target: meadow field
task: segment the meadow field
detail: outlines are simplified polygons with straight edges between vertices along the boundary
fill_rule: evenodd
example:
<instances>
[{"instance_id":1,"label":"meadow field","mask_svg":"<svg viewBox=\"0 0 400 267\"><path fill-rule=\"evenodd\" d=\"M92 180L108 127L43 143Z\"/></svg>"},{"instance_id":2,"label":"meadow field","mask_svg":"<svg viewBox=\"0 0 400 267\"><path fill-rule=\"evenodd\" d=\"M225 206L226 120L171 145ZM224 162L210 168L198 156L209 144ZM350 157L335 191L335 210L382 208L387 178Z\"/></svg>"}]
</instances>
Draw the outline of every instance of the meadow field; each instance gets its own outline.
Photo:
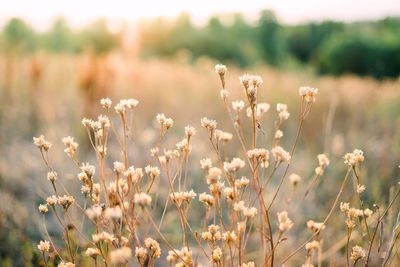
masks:
<instances>
[{"instance_id":1,"label":"meadow field","mask_svg":"<svg viewBox=\"0 0 400 267\"><path fill-rule=\"evenodd\" d=\"M116 51L105 55L96 55L92 53L66 54L35 53L30 55L0 55L0 266L303 266L400 266L399 178L400 132L400 78L378 79L353 75L319 76L310 71L276 68L260 63L244 69L228 63L226 71L215 59L200 57L193 61L183 52L169 58L141 58ZM99 121L96 127L86 120L87 126L82 125L82 118ZM89 168L86 162L95 166L95 173L87 178ZM302 96L299 87L319 88L317 93L308 88ZM54 205L47 197L57 195ZM48 240L38 247L40 240ZM48 150L46 141L53 145ZM104 232L114 236L106 238Z\"/></svg>"}]
</instances>

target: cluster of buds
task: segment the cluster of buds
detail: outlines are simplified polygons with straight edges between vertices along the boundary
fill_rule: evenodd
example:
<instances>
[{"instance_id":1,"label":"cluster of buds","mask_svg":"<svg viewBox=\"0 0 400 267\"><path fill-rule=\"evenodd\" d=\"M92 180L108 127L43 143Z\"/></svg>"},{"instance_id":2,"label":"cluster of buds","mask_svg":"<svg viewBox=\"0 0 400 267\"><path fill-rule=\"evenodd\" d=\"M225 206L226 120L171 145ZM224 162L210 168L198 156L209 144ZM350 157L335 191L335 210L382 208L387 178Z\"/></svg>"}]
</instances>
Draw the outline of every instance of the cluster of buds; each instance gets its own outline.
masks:
<instances>
[{"instance_id":1,"label":"cluster of buds","mask_svg":"<svg viewBox=\"0 0 400 267\"><path fill-rule=\"evenodd\" d=\"M265 163L268 163L269 157L269 151L263 148L257 148L250 150L247 152L247 156L248 158L253 160L253 159L257 161L258 162L263 162L265 167Z\"/></svg>"},{"instance_id":2,"label":"cluster of buds","mask_svg":"<svg viewBox=\"0 0 400 267\"><path fill-rule=\"evenodd\" d=\"M175 252L171 250L168 252L168 256L166 258L167 262L172 266L173 263L178 263L174 266L177 267L191 266L192 258L192 251L187 248L188 247L184 247L180 250L175 250ZM176 255L177 253L178 255L178 256ZM183 263L182 261L183 259Z\"/></svg>"},{"instance_id":3,"label":"cluster of buds","mask_svg":"<svg viewBox=\"0 0 400 267\"><path fill-rule=\"evenodd\" d=\"M141 168L135 168L132 166L131 166L124 172L124 176L127 180L133 182L131 183L135 183L137 182L144 176L143 171Z\"/></svg>"},{"instance_id":4,"label":"cluster of buds","mask_svg":"<svg viewBox=\"0 0 400 267\"><path fill-rule=\"evenodd\" d=\"M319 242L315 240L307 243L306 243L305 247L308 252L309 250L309 254L310 253L315 249L319 248Z\"/></svg>"},{"instance_id":5,"label":"cluster of buds","mask_svg":"<svg viewBox=\"0 0 400 267\"><path fill-rule=\"evenodd\" d=\"M239 179L235 180L234 185L237 189L246 187L249 183L249 179L246 178L248 177L243 176Z\"/></svg>"},{"instance_id":6,"label":"cluster of buds","mask_svg":"<svg viewBox=\"0 0 400 267\"><path fill-rule=\"evenodd\" d=\"M195 128L189 125L188 125L184 128L185 134L185 136L189 138L190 137L195 135L196 133L196 132Z\"/></svg>"},{"instance_id":7,"label":"cluster of buds","mask_svg":"<svg viewBox=\"0 0 400 267\"><path fill-rule=\"evenodd\" d=\"M160 175L160 171L158 167L154 167L149 165L145 167L145 173L153 179L158 176Z\"/></svg>"},{"instance_id":8,"label":"cluster of buds","mask_svg":"<svg viewBox=\"0 0 400 267\"><path fill-rule=\"evenodd\" d=\"M92 239L94 243L104 242L110 244L115 240L116 240L114 236L112 234L103 231L103 232L95 234L92 235Z\"/></svg>"},{"instance_id":9,"label":"cluster of buds","mask_svg":"<svg viewBox=\"0 0 400 267\"><path fill-rule=\"evenodd\" d=\"M138 260L141 265L141 266L145 264L147 261L147 249L144 247L136 247L135 250L135 256L136 256Z\"/></svg>"},{"instance_id":10,"label":"cluster of buds","mask_svg":"<svg viewBox=\"0 0 400 267\"><path fill-rule=\"evenodd\" d=\"M224 196L228 199L233 200L238 196L238 191L236 187L227 187L225 188L224 188L223 192Z\"/></svg>"},{"instance_id":11,"label":"cluster of buds","mask_svg":"<svg viewBox=\"0 0 400 267\"><path fill-rule=\"evenodd\" d=\"M126 264L128 261L132 256L132 252L130 248L128 247L120 247L122 248L118 248L110 252L110 260L112 264Z\"/></svg>"},{"instance_id":12,"label":"cluster of buds","mask_svg":"<svg viewBox=\"0 0 400 267\"><path fill-rule=\"evenodd\" d=\"M307 228L308 228L313 232L319 232L325 229L327 227L321 222L314 222L313 220L309 220L308 222L307 220Z\"/></svg>"},{"instance_id":13,"label":"cluster of buds","mask_svg":"<svg viewBox=\"0 0 400 267\"><path fill-rule=\"evenodd\" d=\"M105 209L104 214L105 218L109 219L110 220L117 220L121 219L122 215L122 211L120 207L121 206L113 206L115 207L110 207Z\"/></svg>"},{"instance_id":14,"label":"cluster of buds","mask_svg":"<svg viewBox=\"0 0 400 267\"><path fill-rule=\"evenodd\" d=\"M87 216L92 220L96 221L97 220L102 216L103 210L101 206L99 205L93 205L92 207L87 209L86 212Z\"/></svg>"},{"instance_id":15,"label":"cluster of buds","mask_svg":"<svg viewBox=\"0 0 400 267\"><path fill-rule=\"evenodd\" d=\"M359 246L355 246L352 248L352 252L351 257L353 261L357 261L361 259L364 259L366 256L366 254L363 248Z\"/></svg>"},{"instance_id":16,"label":"cluster of buds","mask_svg":"<svg viewBox=\"0 0 400 267\"><path fill-rule=\"evenodd\" d=\"M201 120L201 126L212 132L212 131L216 129L217 123L215 120L211 120L205 117L204 116Z\"/></svg>"},{"instance_id":17,"label":"cluster of buds","mask_svg":"<svg viewBox=\"0 0 400 267\"><path fill-rule=\"evenodd\" d=\"M257 97L258 89L263 82L262 78L260 76L245 74L238 78L245 89L246 94L248 97L251 105L255 104L256 102Z\"/></svg>"},{"instance_id":18,"label":"cluster of buds","mask_svg":"<svg viewBox=\"0 0 400 267\"><path fill-rule=\"evenodd\" d=\"M174 122L172 118L167 118L162 112L160 115L159 113L156 117L157 122L162 126L164 126L167 130L173 126Z\"/></svg>"},{"instance_id":19,"label":"cluster of buds","mask_svg":"<svg viewBox=\"0 0 400 267\"><path fill-rule=\"evenodd\" d=\"M144 242L146 247L148 248L150 256L155 259L160 257L161 255L161 249L159 243L155 240L151 238L146 238Z\"/></svg>"},{"instance_id":20,"label":"cluster of buds","mask_svg":"<svg viewBox=\"0 0 400 267\"><path fill-rule=\"evenodd\" d=\"M57 173L54 171L50 171L52 172L48 172L47 177L48 180L53 183L55 182L56 179L57 181Z\"/></svg>"},{"instance_id":21,"label":"cluster of buds","mask_svg":"<svg viewBox=\"0 0 400 267\"><path fill-rule=\"evenodd\" d=\"M214 184L218 182L221 178L222 170L217 167L212 167L208 169L207 180L207 184Z\"/></svg>"},{"instance_id":22,"label":"cluster of buds","mask_svg":"<svg viewBox=\"0 0 400 267\"><path fill-rule=\"evenodd\" d=\"M219 141L223 142L227 142L231 140L233 136L231 133L222 131L220 130L215 130L214 135L216 140Z\"/></svg>"},{"instance_id":23,"label":"cluster of buds","mask_svg":"<svg viewBox=\"0 0 400 267\"><path fill-rule=\"evenodd\" d=\"M365 160L364 159L363 151L359 150L360 149L356 149L351 153L347 153L344 157L345 161L344 163L349 166L352 167L353 167L358 163L362 164L361 163Z\"/></svg>"},{"instance_id":24,"label":"cluster of buds","mask_svg":"<svg viewBox=\"0 0 400 267\"><path fill-rule=\"evenodd\" d=\"M43 149L46 151L48 151L51 147L52 146L50 142L49 142L44 139L44 135L39 136L41 137L33 137L33 141L34 145L36 145L40 150Z\"/></svg>"},{"instance_id":25,"label":"cluster of buds","mask_svg":"<svg viewBox=\"0 0 400 267\"><path fill-rule=\"evenodd\" d=\"M237 172L237 171L245 166L245 162L239 158L234 158L230 161L232 162L224 162L224 170L229 173Z\"/></svg>"},{"instance_id":26,"label":"cluster of buds","mask_svg":"<svg viewBox=\"0 0 400 267\"><path fill-rule=\"evenodd\" d=\"M92 259L96 259L97 256L100 255L100 250L98 248L94 248L90 247L86 250L85 254L89 257L94 258Z\"/></svg>"},{"instance_id":27,"label":"cluster of buds","mask_svg":"<svg viewBox=\"0 0 400 267\"><path fill-rule=\"evenodd\" d=\"M73 158L76 152L78 147L78 143L74 141L74 138L70 136L62 138L62 141L66 147L64 151L69 157Z\"/></svg>"},{"instance_id":28,"label":"cluster of buds","mask_svg":"<svg viewBox=\"0 0 400 267\"><path fill-rule=\"evenodd\" d=\"M271 152L274 157L276 162L279 163L283 161L289 161L291 160L291 156L290 153L285 150L280 146L274 146L276 147L272 148Z\"/></svg>"},{"instance_id":29,"label":"cluster of buds","mask_svg":"<svg viewBox=\"0 0 400 267\"><path fill-rule=\"evenodd\" d=\"M280 121L283 121L288 119L290 115L289 111L288 113L288 108L286 104L278 103L277 106L278 118L279 116Z\"/></svg>"},{"instance_id":30,"label":"cluster of buds","mask_svg":"<svg viewBox=\"0 0 400 267\"><path fill-rule=\"evenodd\" d=\"M43 253L48 252L50 249L50 245L49 241L45 241L47 240L44 241L40 241L38 245L37 246L38 250L42 252Z\"/></svg>"},{"instance_id":31,"label":"cluster of buds","mask_svg":"<svg viewBox=\"0 0 400 267\"><path fill-rule=\"evenodd\" d=\"M191 200L195 198L197 194L192 190L188 192L174 192L169 195L171 199L177 202L182 202L186 201L186 202L190 203Z\"/></svg>"},{"instance_id":32,"label":"cluster of buds","mask_svg":"<svg viewBox=\"0 0 400 267\"><path fill-rule=\"evenodd\" d=\"M206 170L208 171L211 167L212 169L212 162L210 158L205 158L201 160L200 161L201 168Z\"/></svg>"},{"instance_id":33,"label":"cluster of buds","mask_svg":"<svg viewBox=\"0 0 400 267\"><path fill-rule=\"evenodd\" d=\"M230 244L236 241L237 240L237 236L235 232L234 231L230 232L232 231L228 231L224 232L222 236L223 240L224 240L229 244Z\"/></svg>"},{"instance_id":34,"label":"cluster of buds","mask_svg":"<svg viewBox=\"0 0 400 267\"><path fill-rule=\"evenodd\" d=\"M270 104L266 103L258 103L256 107L255 114L255 118L258 120L260 120L263 114L269 111L270 107ZM247 117L251 118L252 116L252 112L253 112L251 108L249 106L246 110L246 113Z\"/></svg>"},{"instance_id":35,"label":"cluster of buds","mask_svg":"<svg viewBox=\"0 0 400 267\"><path fill-rule=\"evenodd\" d=\"M295 187L296 187L301 180L301 177L297 174L293 173L289 175L289 179L291 184Z\"/></svg>"},{"instance_id":36,"label":"cluster of buds","mask_svg":"<svg viewBox=\"0 0 400 267\"><path fill-rule=\"evenodd\" d=\"M238 113L244 108L245 104L242 100L238 101L234 101L232 102L232 106L233 110L234 110Z\"/></svg>"},{"instance_id":37,"label":"cluster of buds","mask_svg":"<svg viewBox=\"0 0 400 267\"><path fill-rule=\"evenodd\" d=\"M213 224L208 226L208 231L202 233L202 237L204 240L213 242L217 241L221 239L221 233L219 230L219 226Z\"/></svg>"},{"instance_id":38,"label":"cluster of buds","mask_svg":"<svg viewBox=\"0 0 400 267\"><path fill-rule=\"evenodd\" d=\"M299 88L299 92L300 96L304 97L305 100L310 103L313 102L315 102L317 93L318 93L318 89L316 88L311 88L307 86L304 86Z\"/></svg>"},{"instance_id":39,"label":"cluster of buds","mask_svg":"<svg viewBox=\"0 0 400 267\"><path fill-rule=\"evenodd\" d=\"M318 158L319 165L315 170L316 175L317 175L321 176L323 173L325 168L329 165L330 161L326 155L324 154L320 154L316 157Z\"/></svg>"},{"instance_id":40,"label":"cluster of buds","mask_svg":"<svg viewBox=\"0 0 400 267\"><path fill-rule=\"evenodd\" d=\"M121 99L119 103L114 107L115 111L123 117L127 109L132 109L138 105L139 101L135 99ZM104 108L105 107L107 110L107 107L102 104ZM109 106L111 106L111 103L112 102L107 103L110 104Z\"/></svg>"},{"instance_id":41,"label":"cluster of buds","mask_svg":"<svg viewBox=\"0 0 400 267\"><path fill-rule=\"evenodd\" d=\"M64 210L67 210L75 201L75 200L72 196L68 195L63 195L65 196L60 196L58 199L59 204L63 207Z\"/></svg>"},{"instance_id":42,"label":"cluster of buds","mask_svg":"<svg viewBox=\"0 0 400 267\"><path fill-rule=\"evenodd\" d=\"M215 263L219 263L221 260L222 252L220 248L218 247L216 248L214 248L211 254L211 261Z\"/></svg>"},{"instance_id":43,"label":"cluster of buds","mask_svg":"<svg viewBox=\"0 0 400 267\"><path fill-rule=\"evenodd\" d=\"M293 223L291 219L288 218L288 214L286 211L282 211L277 213L279 225L278 226L280 232L283 232L288 230L292 228L293 227Z\"/></svg>"},{"instance_id":44,"label":"cluster of buds","mask_svg":"<svg viewBox=\"0 0 400 267\"><path fill-rule=\"evenodd\" d=\"M147 194L143 192L139 193L136 193L134 196L134 202L139 205L143 207L148 206L151 204L152 198Z\"/></svg>"},{"instance_id":45,"label":"cluster of buds","mask_svg":"<svg viewBox=\"0 0 400 267\"><path fill-rule=\"evenodd\" d=\"M201 193L199 196L199 201L204 203L205 204L209 207L213 206L215 202L215 198L211 195L205 193Z\"/></svg>"}]
</instances>

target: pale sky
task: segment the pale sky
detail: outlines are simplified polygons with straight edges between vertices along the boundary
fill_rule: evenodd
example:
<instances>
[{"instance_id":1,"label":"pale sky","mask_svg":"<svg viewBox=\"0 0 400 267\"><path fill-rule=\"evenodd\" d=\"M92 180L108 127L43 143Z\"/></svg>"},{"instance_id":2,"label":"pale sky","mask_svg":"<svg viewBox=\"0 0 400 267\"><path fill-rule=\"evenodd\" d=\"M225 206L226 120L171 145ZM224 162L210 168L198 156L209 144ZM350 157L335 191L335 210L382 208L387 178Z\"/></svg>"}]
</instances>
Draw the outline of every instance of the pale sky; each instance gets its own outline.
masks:
<instances>
[{"instance_id":1,"label":"pale sky","mask_svg":"<svg viewBox=\"0 0 400 267\"><path fill-rule=\"evenodd\" d=\"M73 27L80 27L99 17L105 17L116 23L124 21L132 22L143 19L159 16L174 17L182 12L187 12L198 22L202 22L212 15L227 12L241 12L250 17L255 17L263 9L271 9L275 11L281 22L294 23L314 20L331 19L349 21L382 18L386 16L400 16L400 0L228 0L139 0L31 0L0 0L0 26L11 17L17 16L25 19L38 29L46 29L55 18L61 16L65 17Z\"/></svg>"}]
</instances>

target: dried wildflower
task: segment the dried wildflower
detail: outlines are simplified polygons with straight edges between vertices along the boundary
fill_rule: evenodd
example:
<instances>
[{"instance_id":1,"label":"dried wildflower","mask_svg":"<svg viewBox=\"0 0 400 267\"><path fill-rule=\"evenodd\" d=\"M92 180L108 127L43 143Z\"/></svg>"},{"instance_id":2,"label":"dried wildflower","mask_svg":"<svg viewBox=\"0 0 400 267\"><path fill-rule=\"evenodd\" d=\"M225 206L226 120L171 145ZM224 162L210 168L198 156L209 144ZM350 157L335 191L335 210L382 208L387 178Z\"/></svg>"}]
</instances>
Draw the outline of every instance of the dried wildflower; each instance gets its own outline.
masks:
<instances>
[{"instance_id":1,"label":"dried wildflower","mask_svg":"<svg viewBox=\"0 0 400 267\"><path fill-rule=\"evenodd\" d=\"M221 64L217 64L215 67L215 70L218 75L223 76L224 76L227 70L227 67L226 66Z\"/></svg>"},{"instance_id":2,"label":"dried wildflower","mask_svg":"<svg viewBox=\"0 0 400 267\"><path fill-rule=\"evenodd\" d=\"M111 107L112 103L112 101L108 98L104 98L100 100L100 104L106 109L109 109Z\"/></svg>"},{"instance_id":3,"label":"dried wildflower","mask_svg":"<svg viewBox=\"0 0 400 267\"><path fill-rule=\"evenodd\" d=\"M233 136L231 133L222 131L220 130L215 130L214 135L217 140L223 142L227 142L231 140Z\"/></svg>"},{"instance_id":4,"label":"dried wildflower","mask_svg":"<svg viewBox=\"0 0 400 267\"><path fill-rule=\"evenodd\" d=\"M212 262L216 262L214 263L220 262L222 254L222 252L220 248L218 247L214 249L213 249L211 257L212 258Z\"/></svg>"},{"instance_id":5,"label":"dried wildflower","mask_svg":"<svg viewBox=\"0 0 400 267\"><path fill-rule=\"evenodd\" d=\"M213 184L218 182L221 178L222 170L217 167L213 167L208 170L207 180L207 184Z\"/></svg>"},{"instance_id":6,"label":"dried wildflower","mask_svg":"<svg viewBox=\"0 0 400 267\"><path fill-rule=\"evenodd\" d=\"M212 166L212 162L210 158L205 158L201 160L200 159L200 164L202 169L206 169L207 170L211 168Z\"/></svg>"},{"instance_id":7,"label":"dried wildflower","mask_svg":"<svg viewBox=\"0 0 400 267\"><path fill-rule=\"evenodd\" d=\"M158 167L154 167L149 165L145 167L145 171L147 175L152 176L150 177L154 178L160 175L160 171Z\"/></svg>"},{"instance_id":8,"label":"dried wildflower","mask_svg":"<svg viewBox=\"0 0 400 267\"><path fill-rule=\"evenodd\" d=\"M122 174L125 170L125 165L123 163L116 161L113 164L114 167L114 171L118 174Z\"/></svg>"},{"instance_id":9,"label":"dried wildflower","mask_svg":"<svg viewBox=\"0 0 400 267\"><path fill-rule=\"evenodd\" d=\"M234 211L238 212L242 212L245 208L245 206L244 201L240 201L233 204Z\"/></svg>"},{"instance_id":10,"label":"dried wildflower","mask_svg":"<svg viewBox=\"0 0 400 267\"><path fill-rule=\"evenodd\" d=\"M48 172L47 177L48 180L52 182L54 182L57 178L57 173L53 171L52 172Z\"/></svg>"},{"instance_id":11,"label":"dried wildflower","mask_svg":"<svg viewBox=\"0 0 400 267\"><path fill-rule=\"evenodd\" d=\"M81 171L87 174L90 179L94 176L95 172L95 166L91 165L88 163L83 163L81 167L80 166Z\"/></svg>"},{"instance_id":12,"label":"dried wildflower","mask_svg":"<svg viewBox=\"0 0 400 267\"><path fill-rule=\"evenodd\" d=\"M100 255L100 250L97 248L88 248L85 253L88 257L93 257L91 258L96 259L97 256Z\"/></svg>"},{"instance_id":13,"label":"dried wildflower","mask_svg":"<svg viewBox=\"0 0 400 267\"><path fill-rule=\"evenodd\" d=\"M185 135L188 137L194 136L196 133L196 131L194 127L187 125L185 128Z\"/></svg>"},{"instance_id":14,"label":"dried wildflower","mask_svg":"<svg viewBox=\"0 0 400 267\"><path fill-rule=\"evenodd\" d=\"M231 243L235 242L237 240L237 236L235 232L225 231L227 232L224 232L222 236L223 236L223 238L228 244Z\"/></svg>"},{"instance_id":15,"label":"dried wildflower","mask_svg":"<svg viewBox=\"0 0 400 267\"><path fill-rule=\"evenodd\" d=\"M357 185L357 189L356 190L358 194L360 194L365 191L366 188L365 185Z\"/></svg>"},{"instance_id":16,"label":"dried wildflower","mask_svg":"<svg viewBox=\"0 0 400 267\"><path fill-rule=\"evenodd\" d=\"M119 220L122 216L122 212L120 207L118 206L113 206L115 207L107 208L106 208L104 213L106 218L110 220Z\"/></svg>"},{"instance_id":17,"label":"dried wildflower","mask_svg":"<svg viewBox=\"0 0 400 267\"><path fill-rule=\"evenodd\" d=\"M357 163L361 163L365 160L364 159L363 151L359 150L360 149L355 149L352 153L348 153L344 156L345 162L348 166L354 167Z\"/></svg>"},{"instance_id":18,"label":"dried wildflower","mask_svg":"<svg viewBox=\"0 0 400 267\"><path fill-rule=\"evenodd\" d=\"M184 201L189 202L196 197L197 194L192 190L188 192L174 192L169 195L172 200L177 201Z\"/></svg>"},{"instance_id":19,"label":"dried wildflower","mask_svg":"<svg viewBox=\"0 0 400 267\"><path fill-rule=\"evenodd\" d=\"M40 204L38 208L41 213L44 214L48 212L48 209L47 204Z\"/></svg>"},{"instance_id":20,"label":"dried wildflower","mask_svg":"<svg viewBox=\"0 0 400 267\"><path fill-rule=\"evenodd\" d=\"M250 159L256 159L254 160L265 162L269 160L269 151L263 148L254 148L256 149L249 150L247 153L247 157Z\"/></svg>"},{"instance_id":21,"label":"dried wildflower","mask_svg":"<svg viewBox=\"0 0 400 267\"><path fill-rule=\"evenodd\" d=\"M362 247L358 246L354 246L352 249L352 252L351 257L354 261L358 261L357 260L365 258L366 254L364 250L363 251Z\"/></svg>"},{"instance_id":22,"label":"dried wildflower","mask_svg":"<svg viewBox=\"0 0 400 267\"><path fill-rule=\"evenodd\" d=\"M215 202L215 198L211 195L204 193L203 193L199 195L199 201L203 202L204 203L208 206L210 206L214 205Z\"/></svg>"},{"instance_id":23,"label":"dried wildflower","mask_svg":"<svg viewBox=\"0 0 400 267\"><path fill-rule=\"evenodd\" d=\"M64 151L68 156L72 158L76 152L78 147L78 143L75 142L73 138L74 137L68 136L63 138L62 141L66 147L66 149Z\"/></svg>"},{"instance_id":24,"label":"dried wildflower","mask_svg":"<svg viewBox=\"0 0 400 267\"><path fill-rule=\"evenodd\" d=\"M307 220L307 226L311 231L315 232L319 232L325 229L327 227L321 222L314 222L313 220L309 220L308 222Z\"/></svg>"},{"instance_id":25,"label":"dried wildflower","mask_svg":"<svg viewBox=\"0 0 400 267\"><path fill-rule=\"evenodd\" d=\"M249 208L247 208L243 209L243 212L244 216L250 218L254 218L257 214L257 208L253 207Z\"/></svg>"},{"instance_id":26,"label":"dried wildflower","mask_svg":"<svg viewBox=\"0 0 400 267\"><path fill-rule=\"evenodd\" d=\"M305 245L306 250L313 250L319 248L319 242L314 240L315 241L310 242Z\"/></svg>"},{"instance_id":27,"label":"dried wildflower","mask_svg":"<svg viewBox=\"0 0 400 267\"><path fill-rule=\"evenodd\" d=\"M213 242L217 241L221 239L221 234L219 230L219 226L213 224L208 226L208 231L202 233L202 238L207 241L213 241Z\"/></svg>"},{"instance_id":28,"label":"dried wildflower","mask_svg":"<svg viewBox=\"0 0 400 267\"><path fill-rule=\"evenodd\" d=\"M164 126L165 124L166 129L171 129L169 128L173 127L174 122L172 118L167 118L165 121Z\"/></svg>"},{"instance_id":29,"label":"dried wildflower","mask_svg":"<svg viewBox=\"0 0 400 267\"><path fill-rule=\"evenodd\" d=\"M52 206L50 207L54 207L58 202L58 200L57 196L53 195L49 197L46 200L47 205Z\"/></svg>"},{"instance_id":30,"label":"dried wildflower","mask_svg":"<svg viewBox=\"0 0 400 267\"><path fill-rule=\"evenodd\" d=\"M342 202L340 204L340 210L345 213L349 211L350 209L350 203L346 203Z\"/></svg>"},{"instance_id":31,"label":"dried wildflower","mask_svg":"<svg viewBox=\"0 0 400 267\"><path fill-rule=\"evenodd\" d=\"M124 173L125 178L132 181L134 183L135 183L142 178L144 174L143 175L143 170L140 168L135 168L132 166L128 168Z\"/></svg>"},{"instance_id":32,"label":"dried wildflower","mask_svg":"<svg viewBox=\"0 0 400 267\"><path fill-rule=\"evenodd\" d=\"M319 162L319 166L324 167L328 166L330 163L330 161L328 157L324 154L319 154L317 157Z\"/></svg>"},{"instance_id":33,"label":"dried wildflower","mask_svg":"<svg viewBox=\"0 0 400 267\"><path fill-rule=\"evenodd\" d=\"M45 240L46 241L40 241L38 245L37 246L38 250L42 252L42 253L47 252L50 250L50 245L49 241Z\"/></svg>"},{"instance_id":34,"label":"dried wildflower","mask_svg":"<svg viewBox=\"0 0 400 267\"><path fill-rule=\"evenodd\" d=\"M134 201L137 205L138 204L143 207L145 206L149 206L151 204L152 198L147 194L143 192L139 193L136 193L134 196Z\"/></svg>"},{"instance_id":35,"label":"dried wildflower","mask_svg":"<svg viewBox=\"0 0 400 267\"><path fill-rule=\"evenodd\" d=\"M130 98L132 99L127 99L126 104L128 108L132 109L138 105L139 103L139 101L135 99L134 99Z\"/></svg>"},{"instance_id":36,"label":"dried wildflower","mask_svg":"<svg viewBox=\"0 0 400 267\"><path fill-rule=\"evenodd\" d=\"M151 238L146 238L144 242L146 247L149 249L150 253L149 253L151 257L155 258L159 258L161 255L161 249L158 242Z\"/></svg>"},{"instance_id":37,"label":"dried wildflower","mask_svg":"<svg viewBox=\"0 0 400 267\"><path fill-rule=\"evenodd\" d=\"M283 132L280 130L276 130L275 135L274 133L274 138L279 139L283 136Z\"/></svg>"},{"instance_id":38,"label":"dried wildflower","mask_svg":"<svg viewBox=\"0 0 400 267\"><path fill-rule=\"evenodd\" d=\"M317 95L318 91L318 89L316 88L311 88L307 86L303 87L300 87L299 92L300 96L304 97L307 102L315 102L315 96Z\"/></svg>"},{"instance_id":39,"label":"dried wildflower","mask_svg":"<svg viewBox=\"0 0 400 267\"><path fill-rule=\"evenodd\" d=\"M124 247L113 250L109 253L111 263L116 264L120 264L127 263L127 262L132 255L132 252L130 248L128 247Z\"/></svg>"},{"instance_id":40,"label":"dried wildflower","mask_svg":"<svg viewBox=\"0 0 400 267\"><path fill-rule=\"evenodd\" d=\"M289 161L291 160L291 156L289 152L285 151L282 147L278 146L272 148L271 152L277 162L285 161Z\"/></svg>"},{"instance_id":41,"label":"dried wildflower","mask_svg":"<svg viewBox=\"0 0 400 267\"><path fill-rule=\"evenodd\" d=\"M292 228L293 227L293 223L291 219L288 218L288 213L286 211L282 211L277 213L279 224L279 230L282 232L286 231Z\"/></svg>"},{"instance_id":42,"label":"dried wildflower","mask_svg":"<svg viewBox=\"0 0 400 267\"><path fill-rule=\"evenodd\" d=\"M40 149L45 149L43 150L48 151L51 147L52 146L50 142L49 142L44 139L44 135L39 136L41 137L33 137L33 141L34 145L35 145Z\"/></svg>"},{"instance_id":43,"label":"dried wildflower","mask_svg":"<svg viewBox=\"0 0 400 267\"><path fill-rule=\"evenodd\" d=\"M297 174L293 173L289 175L289 179L292 185L296 186L301 180L301 177Z\"/></svg>"},{"instance_id":44,"label":"dried wildflower","mask_svg":"<svg viewBox=\"0 0 400 267\"><path fill-rule=\"evenodd\" d=\"M86 213L88 217L92 220L96 220L100 218L102 214L103 209L98 205L95 205L90 208L86 210Z\"/></svg>"},{"instance_id":45,"label":"dried wildflower","mask_svg":"<svg viewBox=\"0 0 400 267\"><path fill-rule=\"evenodd\" d=\"M103 232L97 234L93 234L92 237L93 242L96 243L100 242L101 241L108 243L112 243L115 239L113 235L109 233L103 231Z\"/></svg>"},{"instance_id":46,"label":"dried wildflower","mask_svg":"<svg viewBox=\"0 0 400 267\"><path fill-rule=\"evenodd\" d=\"M146 261L147 255L147 249L143 247L136 247L135 250L135 255L138 259L138 260L142 265Z\"/></svg>"},{"instance_id":47,"label":"dried wildflower","mask_svg":"<svg viewBox=\"0 0 400 267\"><path fill-rule=\"evenodd\" d=\"M204 117L201 120L201 126L211 131L212 131L216 128L217 124L218 123L214 120L209 120L208 118Z\"/></svg>"},{"instance_id":48,"label":"dried wildflower","mask_svg":"<svg viewBox=\"0 0 400 267\"><path fill-rule=\"evenodd\" d=\"M75 202L75 200L72 196L66 195L63 196L58 198L58 201L61 206L66 210Z\"/></svg>"},{"instance_id":49,"label":"dried wildflower","mask_svg":"<svg viewBox=\"0 0 400 267\"><path fill-rule=\"evenodd\" d=\"M235 111L240 112L244 107L245 103L242 101L233 101L232 103L232 107Z\"/></svg>"},{"instance_id":50,"label":"dried wildflower","mask_svg":"<svg viewBox=\"0 0 400 267\"><path fill-rule=\"evenodd\" d=\"M242 179L235 180L234 186L239 189L241 187L246 187L249 183L249 179L248 179L244 176L242 177L240 178Z\"/></svg>"},{"instance_id":51,"label":"dried wildflower","mask_svg":"<svg viewBox=\"0 0 400 267\"><path fill-rule=\"evenodd\" d=\"M94 122L92 120L85 118L83 118L81 122L84 126L88 128L92 126L90 125Z\"/></svg>"},{"instance_id":52,"label":"dried wildflower","mask_svg":"<svg viewBox=\"0 0 400 267\"><path fill-rule=\"evenodd\" d=\"M365 217L368 217L372 215L373 213L373 211L367 208L367 209L364 210L364 213Z\"/></svg>"},{"instance_id":53,"label":"dried wildflower","mask_svg":"<svg viewBox=\"0 0 400 267\"><path fill-rule=\"evenodd\" d=\"M224 162L224 170L229 173L232 172L237 172L237 171L245 166L245 162L239 158L234 158L230 161L232 162Z\"/></svg>"},{"instance_id":54,"label":"dried wildflower","mask_svg":"<svg viewBox=\"0 0 400 267\"><path fill-rule=\"evenodd\" d=\"M284 121L282 120L287 120L289 118L290 114L288 111L287 105L286 104L278 103L277 106L278 115L280 119L280 120Z\"/></svg>"}]
</instances>

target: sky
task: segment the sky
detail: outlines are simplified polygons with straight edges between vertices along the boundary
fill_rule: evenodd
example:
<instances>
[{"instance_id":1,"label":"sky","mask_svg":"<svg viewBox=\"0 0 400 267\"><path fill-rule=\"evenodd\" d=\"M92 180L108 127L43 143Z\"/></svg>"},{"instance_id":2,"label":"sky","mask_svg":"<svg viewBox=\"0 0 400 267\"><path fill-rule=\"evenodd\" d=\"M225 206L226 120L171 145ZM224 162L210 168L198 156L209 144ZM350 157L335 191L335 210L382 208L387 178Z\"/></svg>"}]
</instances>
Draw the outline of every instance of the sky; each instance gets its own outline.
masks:
<instances>
[{"instance_id":1,"label":"sky","mask_svg":"<svg viewBox=\"0 0 400 267\"><path fill-rule=\"evenodd\" d=\"M248 18L256 17L260 10L271 9L275 11L280 21L291 24L309 21L319 21L325 19L330 19L346 21L350 21L382 18L388 16L400 16L400 0L195 0L95 0L13 0L9 1L0 0L0 25L4 24L9 18L16 16L26 19L31 25L38 29L46 29L55 18L62 16L66 18L72 27L80 27L99 17L104 17L117 24L123 21L134 22L140 19L147 19L159 16L174 17L183 12L187 12L194 18L195 22L201 23L207 20L212 15L230 12L243 12Z\"/></svg>"}]
</instances>

